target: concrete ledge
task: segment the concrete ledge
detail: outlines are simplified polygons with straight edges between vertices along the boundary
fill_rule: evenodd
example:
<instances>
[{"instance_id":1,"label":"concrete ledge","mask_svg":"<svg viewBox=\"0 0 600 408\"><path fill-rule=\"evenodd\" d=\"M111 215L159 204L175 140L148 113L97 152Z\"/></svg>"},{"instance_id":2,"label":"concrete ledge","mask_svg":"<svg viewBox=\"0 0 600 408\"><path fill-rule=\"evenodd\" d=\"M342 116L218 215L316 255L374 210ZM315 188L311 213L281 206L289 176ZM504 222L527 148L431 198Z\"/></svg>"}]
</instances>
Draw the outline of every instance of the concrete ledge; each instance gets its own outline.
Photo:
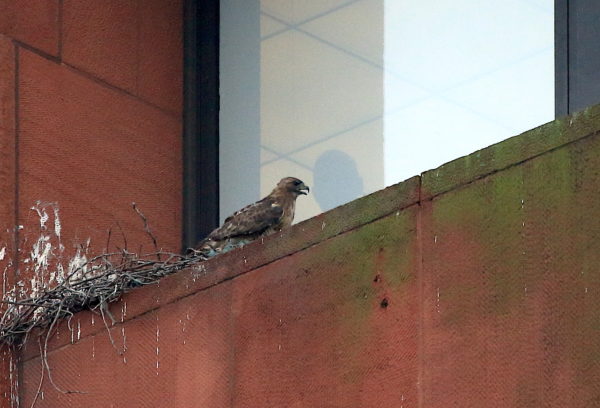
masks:
<instances>
[{"instance_id":1,"label":"concrete ledge","mask_svg":"<svg viewBox=\"0 0 600 408\"><path fill-rule=\"evenodd\" d=\"M422 174L422 199L428 199L498 171L530 159L596 133L600 131L600 104L568 117L558 119L463 157L457 159Z\"/></svg>"},{"instance_id":2,"label":"concrete ledge","mask_svg":"<svg viewBox=\"0 0 600 408\"><path fill-rule=\"evenodd\" d=\"M110 310L114 317L121 322L125 322L170 303L218 284L332 238L418 203L419 199L420 177L416 176L410 179L358 199L295 225L280 233L209 260L190 269L184 270L163 279L158 284L136 289L125 295L122 301L111 305ZM64 347L80 339L106 329L101 317L86 311L77 314L69 323L65 322L60 326L58 335L53 338L49 345L49 350ZM37 344L31 344L25 347L23 357L26 361L39 355ZM73 335L74 330L78 333Z\"/></svg>"}]
</instances>

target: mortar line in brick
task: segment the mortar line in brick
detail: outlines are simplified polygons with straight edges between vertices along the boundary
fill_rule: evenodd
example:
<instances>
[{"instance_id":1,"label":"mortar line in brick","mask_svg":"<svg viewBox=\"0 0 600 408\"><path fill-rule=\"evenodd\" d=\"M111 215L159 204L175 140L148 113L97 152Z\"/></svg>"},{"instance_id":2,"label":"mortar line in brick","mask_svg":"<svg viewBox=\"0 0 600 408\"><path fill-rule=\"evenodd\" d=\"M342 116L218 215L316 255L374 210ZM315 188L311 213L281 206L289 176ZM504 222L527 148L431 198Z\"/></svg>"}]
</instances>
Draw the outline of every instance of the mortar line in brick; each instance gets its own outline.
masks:
<instances>
[{"instance_id":1,"label":"mortar line in brick","mask_svg":"<svg viewBox=\"0 0 600 408\"><path fill-rule=\"evenodd\" d=\"M59 61L62 61L63 47L63 25L64 17L63 19L64 7L64 0L58 0L58 57Z\"/></svg>"},{"instance_id":2,"label":"mortar line in brick","mask_svg":"<svg viewBox=\"0 0 600 408\"><path fill-rule=\"evenodd\" d=\"M19 141L20 125L19 108L20 104L19 85L20 78L19 74L20 68L19 60L20 56L19 47L17 43L13 43L14 49L14 136L14 218L13 222L14 234L13 233L14 239L13 245L14 249L14 263L15 265L13 269L15 285L18 279L19 273L18 271L20 259L19 252L19 242L20 238L19 223L20 214L19 209L19 171L20 167L19 152Z\"/></svg>"},{"instance_id":3,"label":"mortar line in brick","mask_svg":"<svg viewBox=\"0 0 600 408\"><path fill-rule=\"evenodd\" d=\"M14 218L13 222L14 234L14 262L13 273L15 286L18 281L19 276L20 254L20 241L19 220L20 216L19 205L19 171L20 167L19 152L20 114L19 116L20 98L19 88L20 74L20 66L19 62L20 56L20 49L18 44L15 40L13 43L14 51L14 146ZM15 360L15 366L17 370L16 377L16 382L18 405L24 400L24 392L22 387L24 376L24 362L21 349L13 348L12 350Z\"/></svg>"},{"instance_id":4,"label":"mortar line in brick","mask_svg":"<svg viewBox=\"0 0 600 408\"><path fill-rule=\"evenodd\" d=\"M558 150L579 142L586 140L595 136L600 135L600 130L596 130L591 133L576 139L568 141L564 143L516 162L509 164L504 167L477 176L466 182L454 186L446 190L429 196L424 199L424 201L432 201L433 199L450 192L470 185L480 180L520 165L537 158L554 152ZM422 180L424 172L421 176L420 180ZM426 171L428 172L436 169Z\"/></svg>"},{"instance_id":5,"label":"mortar line in brick","mask_svg":"<svg viewBox=\"0 0 600 408\"><path fill-rule=\"evenodd\" d=\"M135 81L134 88L136 94L139 94L139 82L140 70L141 48L141 9L140 4L141 4L140 0L136 0L136 22L135 20L136 27L136 45L135 52L136 56L135 61Z\"/></svg>"},{"instance_id":6,"label":"mortar line in brick","mask_svg":"<svg viewBox=\"0 0 600 408\"><path fill-rule=\"evenodd\" d=\"M145 310L138 314L127 316L123 322L117 322L111 329L156 311L162 307L167 306L208 290L214 287L237 278L243 276L256 270L294 255L302 251L309 249L333 239L350 233L366 225L373 223L393 214L397 211L400 211L418 205L417 201L399 208L389 213L384 214L366 223L358 225L322 240L279 257L275 258L232 276L227 276L215 282L203 287L199 288L195 291L171 299L166 302ZM85 338L96 335L107 329L103 327L98 327L96 331L91 331L73 343L67 343L48 350L48 354L52 353L77 343ZM23 360L27 362L40 357L36 355ZM177 273L182 273L186 271L183 270Z\"/></svg>"},{"instance_id":7,"label":"mortar line in brick","mask_svg":"<svg viewBox=\"0 0 600 408\"><path fill-rule=\"evenodd\" d=\"M182 120L181 115L173 111L164 108L150 102L129 91L109 83L102 79L95 76L89 72L85 71L78 67L67 63L62 60L61 65L75 73L83 77L92 81L97 84L109 89L126 95L133 98L147 106L151 107L158 110L167 115L180 121Z\"/></svg>"},{"instance_id":8,"label":"mortar line in brick","mask_svg":"<svg viewBox=\"0 0 600 408\"><path fill-rule=\"evenodd\" d=\"M175 112L164 108L148 101L135 94L124 89L109 83L104 80L94 76L90 73L85 71L78 67L67 63L61 60L60 58L44 52L27 44L21 42L17 40L13 40L16 45L51 62L57 63L73 72L102 86L109 89L126 95L135 99L145 105L160 111L165 114L182 122L182 115Z\"/></svg>"},{"instance_id":9,"label":"mortar line in brick","mask_svg":"<svg viewBox=\"0 0 600 408\"><path fill-rule=\"evenodd\" d=\"M18 40L14 40L15 44L20 48L24 49L37 55L52 62L56 63L60 63L60 61L58 57L47 53L41 50L31 46Z\"/></svg>"},{"instance_id":10,"label":"mortar line in brick","mask_svg":"<svg viewBox=\"0 0 600 408\"><path fill-rule=\"evenodd\" d=\"M423 213L422 196L422 178L419 178L418 189L418 204L416 226L418 264L417 269L418 304L418 332L417 337L418 341L417 352L417 362L418 366L417 381L417 407L423 407L423 388L424 366L424 275L423 277L424 269L423 235L422 220Z\"/></svg>"}]
</instances>

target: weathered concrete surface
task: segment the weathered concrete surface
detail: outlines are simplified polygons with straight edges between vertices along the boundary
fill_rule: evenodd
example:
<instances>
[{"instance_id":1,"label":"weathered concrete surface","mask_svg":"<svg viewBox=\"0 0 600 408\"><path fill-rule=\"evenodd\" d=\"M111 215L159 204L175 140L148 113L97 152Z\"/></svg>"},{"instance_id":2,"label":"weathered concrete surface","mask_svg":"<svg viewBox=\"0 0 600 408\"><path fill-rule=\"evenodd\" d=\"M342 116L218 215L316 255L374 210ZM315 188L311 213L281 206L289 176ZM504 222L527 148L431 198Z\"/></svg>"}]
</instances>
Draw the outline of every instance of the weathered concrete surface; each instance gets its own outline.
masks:
<instances>
[{"instance_id":1,"label":"weathered concrete surface","mask_svg":"<svg viewBox=\"0 0 600 408\"><path fill-rule=\"evenodd\" d=\"M423 185L422 198L426 199L506 168L515 165L579 139L593 134L599 131L600 110L593 108L577 113L571 116L558 119L469 155L452 161L437 168L423 173Z\"/></svg>"},{"instance_id":2,"label":"weathered concrete surface","mask_svg":"<svg viewBox=\"0 0 600 408\"><path fill-rule=\"evenodd\" d=\"M113 329L112 334L117 350L113 347L105 331L83 338L71 346L48 353L55 384L64 389L82 391L86 394L64 394L56 391L47 381L44 387L44 399L38 402L39 407L87 407L91 408L122 407L227 407L230 401L230 391L233 379L231 374L232 358L230 340L232 336L230 317L232 282L226 282L208 291L201 292L141 316ZM40 380L40 369L39 358L25 362L23 387L25 396L22 406L30 406ZM102 326L102 320L96 317L95 324ZM75 341L78 328L74 326Z\"/></svg>"},{"instance_id":3,"label":"weathered concrete surface","mask_svg":"<svg viewBox=\"0 0 600 408\"><path fill-rule=\"evenodd\" d=\"M423 204L424 359L423 393L425 406L590 407L600 405L600 245L597 240L600 233L600 137L594 136L581 140L442 195Z\"/></svg>"},{"instance_id":4,"label":"weathered concrete surface","mask_svg":"<svg viewBox=\"0 0 600 408\"><path fill-rule=\"evenodd\" d=\"M401 400L409 407L417 401L418 349L418 317L419 293L416 274L418 264L416 230L418 207L414 205L402 211L268 265L234 280L233 317L235 332L232 340L235 354L235 381L232 407L370 407L395 406Z\"/></svg>"},{"instance_id":5,"label":"weathered concrete surface","mask_svg":"<svg viewBox=\"0 0 600 408\"><path fill-rule=\"evenodd\" d=\"M122 356L113 349L99 316L81 312L48 344L54 379L60 387L89 392L85 394L59 394L46 380L41 406L247 407L483 407L588 407L600 405L600 216L600 122L597 107L577 116L558 133L527 132L528 145L547 146L547 151L514 150L513 163L505 156L501 168L474 173L469 182L459 169L484 169L493 153L485 150L439 169L437 180L462 180L432 193L421 191L417 177L297 225L280 236L274 236L164 279L159 285L136 290L110 309L120 322L111 330L116 348L128 347ZM30 343L24 353L23 402L30 403L39 385L40 361L35 344ZM506 143L519 145L519 137Z\"/></svg>"}]
</instances>

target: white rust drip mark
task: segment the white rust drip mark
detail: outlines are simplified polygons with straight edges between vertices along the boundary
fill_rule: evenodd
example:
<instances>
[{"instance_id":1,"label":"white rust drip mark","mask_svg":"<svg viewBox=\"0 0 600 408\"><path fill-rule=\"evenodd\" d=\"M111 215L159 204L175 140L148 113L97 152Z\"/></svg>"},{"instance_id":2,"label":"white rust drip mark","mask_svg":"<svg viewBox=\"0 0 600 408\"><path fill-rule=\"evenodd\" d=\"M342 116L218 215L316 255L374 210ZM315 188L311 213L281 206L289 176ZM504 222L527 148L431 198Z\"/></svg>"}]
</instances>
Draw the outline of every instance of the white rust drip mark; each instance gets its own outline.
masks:
<instances>
[{"instance_id":1,"label":"white rust drip mark","mask_svg":"<svg viewBox=\"0 0 600 408\"><path fill-rule=\"evenodd\" d=\"M159 351L160 353L159 346L159 340L160 334L159 321L159 317L157 312L156 319L156 376L160 375L159 374Z\"/></svg>"},{"instance_id":2,"label":"white rust drip mark","mask_svg":"<svg viewBox=\"0 0 600 408\"><path fill-rule=\"evenodd\" d=\"M127 362L126 355L125 355L128 348L127 345L127 339L124 326L121 327L122 343L122 350L121 354L122 356L123 364L127 364Z\"/></svg>"},{"instance_id":3,"label":"white rust drip mark","mask_svg":"<svg viewBox=\"0 0 600 408\"><path fill-rule=\"evenodd\" d=\"M37 200L39 201L36 201L36 205L31 207L30 209L38 214L39 221L40 225L40 230L43 231L47 230L46 222L49 220L49 216L45 209L46 205L43 205L41 201Z\"/></svg>"},{"instance_id":4,"label":"white rust drip mark","mask_svg":"<svg viewBox=\"0 0 600 408\"><path fill-rule=\"evenodd\" d=\"M62 229L60 220L58 204L53 207L54 217L54 231L56 236L60 239L61 235L61 229Z\"/></svg>"}]
</instances>

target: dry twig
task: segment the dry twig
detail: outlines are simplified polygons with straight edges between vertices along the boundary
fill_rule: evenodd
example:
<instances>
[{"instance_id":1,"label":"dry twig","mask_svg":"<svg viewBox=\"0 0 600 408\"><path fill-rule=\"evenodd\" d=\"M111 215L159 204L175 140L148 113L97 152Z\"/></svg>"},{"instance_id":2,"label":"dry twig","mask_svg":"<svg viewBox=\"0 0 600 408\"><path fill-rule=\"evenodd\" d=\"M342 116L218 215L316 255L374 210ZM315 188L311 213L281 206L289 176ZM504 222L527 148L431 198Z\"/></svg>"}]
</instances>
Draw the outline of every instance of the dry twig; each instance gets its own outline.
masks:
<instances>
[{"instance_id":1,"label":"dry twig","mask_svg":"<svg viewBox=\"0 0 600 408\"><path fill-rule=\"evenodd\" d=\"M144 215L133 202L132 207L143 222L144 230L151 239L155 249L153 253L139 255L129 252L125 233L117 221L117 226L123 240L124 248L114 252L100 254L88 260L89 239L86 246L81 245L76 255L69 264L69 272L65 274L60 261L51 274L48 268L47 254L52 254L51 249L41 257L33 249L31 262L37 266L42 265L41 272L34 270L42 283L27 295L22 289L24 285L19 283L9 291L4 290L4 299L0 300L0 341L14 348L22 346L35 329L38 329L38 339L42 371L37 391L31 407L35 406L41 394L43 383L46 377L56 391L67 394L81 394L86 392L62 389L55 383L48 361L48 343L62 318L71 318L77 311L90 310L101 314L111 343L120 356L126 351L117 347L112 337L106 317L110 318L114 325L115 321L108 308L109 303L119 300L123 294L137 287L157 283L161 278L194 265L207 259L206 255L195 251L188 256L161 251ZM48 218L45 207L33 207L41 217L41 230L45 231ZM113 229L109 229L105 248L109 248ZM55 223L59 224L57 207L54 207ZM46 243L49 238L43 234L38 242ZM55 225L55 235L60 239L59 231ZM47 281L45 277L53 277Z\"/></svg>"},{"instance_id":2,"label":"dry twig","mask_svg":"<svg viewBox=\"0 0 600 408\"><path fill-rule=\"evenodd\" d=\"M205 259L202 255L189 257L173 253L160 252L138 256L124 250L120 252L98 255L76 268L60 283L39 293L36 297L0 301L7 305L0 319L0 341L12 345L20 345L35 328L51 330L58 320L85 309L106 311L107 304L116 301L125 293L136 287L153 284L163 277L184 269ZM162 255L166 260L160 261Z\"/></svg>"}]
</instances>

